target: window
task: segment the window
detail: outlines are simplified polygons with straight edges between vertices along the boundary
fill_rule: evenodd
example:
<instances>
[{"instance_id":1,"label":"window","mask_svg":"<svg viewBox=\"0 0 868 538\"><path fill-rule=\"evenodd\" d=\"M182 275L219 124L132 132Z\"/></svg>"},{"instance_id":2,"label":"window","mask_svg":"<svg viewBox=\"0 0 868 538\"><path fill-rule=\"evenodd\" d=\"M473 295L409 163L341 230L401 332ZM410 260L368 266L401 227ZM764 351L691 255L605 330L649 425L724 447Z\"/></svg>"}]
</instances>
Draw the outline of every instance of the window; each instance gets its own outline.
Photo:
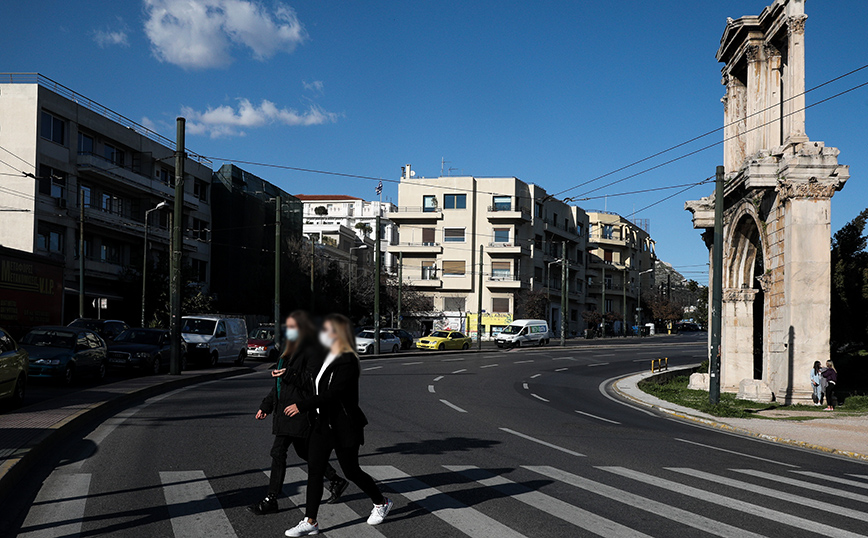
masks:
<instances>
[{"instance_id":1,"label":"window","mask_svg":"<svg viewBox=\"0 0 868 538\"><path fill-rule=\"evenodd\" d=\"M67 178L67 174L63 172L48 166L41 165L39 169L39 178L38 189L41 194L48 195L54 198L64 198Z\"/></svg>"},{"instance_id":2,"label":"window","mask_svg":"<svg viewBox=\"0 0 868 538\"><path fill-rule=\"evenodd\" d=\"M510 313L510 300L507 296L507 298L492 298L492 312L497 313Z\"/></svg>"},{"instance_id":3,"label":"window","mask_svg":"<svg viewBox=\"0 0 868 538\"><path fill-rule=\"evenodd\" d=\"M204 241L207 240L207 234L209 225L207 222L194 217L191 221L190 237Z\"/></svg>"},{"instance_id":4,"label":"window","mask_svg":"<svg viewBox=\"0 0 868 538\"><path fill-rule=\"evenodd\" d=\"M511 196L493 196L493 211L511 211Z\"/></svg>"},{"instance_id":5,"label":"window","mask_svg":"<svg viewBox=\"0 0 868 538\"><path fill-rule=\"evenodd\" d=\"M443 276L465 276L465 261L461 260L462 261L443 261Z\"/></svg>"},{"instance_id":6,"label":"window","mask_svg":"<svg viewBox=\"0 0 868 538\"><path fill-rule=\"evenodd\" d=\"M609 249L603 249L604 259L605 262L607 262L611 263L613 260L613 251Z\"/></svg>"},{"instance_id":7,"label":"window","mask_svg":"<svg viewBox=\"0 0 868 538\"><path fill-rule=\"evenodd\" d=\"M199 179L195 179L193 185L193 195L201 201L207 201L207 193L208 185L206 182Z\"/></svg>"},{"instance_id":8,"label":"window","mask_svg":"<svg viewBox=\"0 0 868 538\"><path fill-rule=\"evenodd\" d=\"M605 288L608 289L612 289L613 282L613 278L611 276L607 275L605 278Z\"/></svg>"},{"instance_id":9,"label":"window","mask_svg":"<svg viewBox=\"0 0 868 538\"><path fill-rule=\"evenodd\" d=\"M124 151L110 144L105 144L104 151L104 155L105 159L114 164L120 167L124 167Z\"/></svg>"},{"instance_id":10,"label":"window","mask_svg":"<svg viewBox=\"0 0 868 538\"><path fill-rule=\"evenodd\" d=\"M121 264L121 250L119 245L109 240L103 239L100 251L100 261L113 264Z\"/></svg>"},{"instance_id":11,"label":"window","mask_svg":"<svg viewBox=\"0 0 868 538\"><path fill-rule=\"evenodd\" d=\"M42 138L49 140L62 145L65 143L65 121L52 115L48 112L42 111L41 120L41 134Z\"/></svg>"},{"instance_id":12,"label":"window","mask_svg":"<svg viewBox=\"0 0 868 538\"><path fill-rule=\"evenodd\" d=\"M608 312L612 312L613 304L613 300L611 299L606 299L605 306L605 312L608 313Z\"/></svg>"},{"instance_id":13,"label":"window","mask_svg":"<svg viewBox=\"0 0 868 538\"><path fill-rule=\"evenodd\" d=\"M436 196L432 195L424 195L423 198L423 212L433 212L437 210L437 201Z\"/></svg>"},{"instance_id":14,"label":"window","mask_svg":"<svg viewBox=\"0 0 868 538\"><path fill-rule=\"evenodd\" d=\"M444 209L466 209L466 194L445 194L444 197Z\"/></svg>"},{"instance_id":15,"label":"window","mask_svg":"<svg viewBox=\"0 0 868 538\"><path fill-rule=\"evenodd\" d=\"M421 260L421 280L437 280L437 275L436 260Z\"/></svg>"},{"instance_id":16,"label":"window","mask_svg":"<svg viewBox=\"0 0 868 538\"><path fill-rule=\"evenodd\" d=\"M155 170L155 175L157 180L165 184L170 186L174 185L174 177L170 170L160 167Z\"/></svg>"},{"instance_id":17,"label":"window","mask_svg":"<svg viewBox=\"0 0 868 538\"><path fill-rule=\"evenodd\" d=\"M497 280L502 280L511 278L512 262L508 261L492 261L492 271L491 278Z\"/></svg>"},{"instance_id":18,"label":"window","mask_svg":"<svg viewBox=\"0 0 868 538\"><path fill-rule=\"evenodd\" d=\"M602 238L605 239L613 239L613 226L611 225L604 225L602 231Z\"/></svg>"},{"instance_id":19,"label":"window","mask_svg":"<svg viewBox=\"0 0 868 538\"><path fill-rule=\"evenodd\" d=\"M535 217L538 218L542 218L543 216L543 204L541 203L536 203L535 206Z\"/></svg>"},{"instance_id":20,"label":"window","mask_svg":"<svg viewBox=\"0 0 868 538\"><path fill-rule=\"evenodd\" d=\"M83 133L79 132L78 135L78 151L79 155L89 155L93 154L94 148L94 138Z\"/></svg>"},{"instance_id":21,"label":"window","mask_svg":"<svg viewBox=\"0 0 868 538\"><path fill-rule=\"evenodd\" d=\"M496 228L492 231L494 231L494 243L509 243L510 230L507 228Z\"/></svg>"},{"instance_id":22,"label":"window","mask_svg":"<svg viewBox=\"0 0 868 538\"><path fill-rule=\"evenodd\" d=\"M542 249L543 245L543 241L542 236L539 235L535 235L534 241L534 245L535 249Z\"/></svg>"},{"instance_id":23,"label":"window","mask_svg":"<svg viewBox=\"0 0 868 538\"><path fill-rule=\"evenodd\" d=\"M451 312L461 312L465 311L466 297L444 297L444 310Z\"/></svg>"},{"instance_id":24,"label":"window","mask_svg":"<svg viewBox=\"0 0 868 538\"><path fill-rule=\"evenodd\" d=\"M207 262L202 260L192 259L191 262L191 268L194 275L196 279L200 282L205 282L207 279Z\"/></svg>"},{"instance_id":25,"label":"window","mask_svg":"<svg viewBox=\"0 0 868 538\"><path fill-rule=\"evenodd\" d=\"M84 240L84 250L86 259L93 259L93 243L91 238L87 235L85 235ZM74 245L74 257L77 259L79 255L79 241L77 236L76 239L73 243Z\"/></svg>"},{"instance_id":26,"label":"window","mask_svg":"<svg viewBox=\"0 0 868 538\"><path fill-rule=\"evenodd\" d=\"M16 350L16 346L14 342L8 334L1 330L0 331L0 354Z\"/></svg>"},{"instance_id":27,"label":"window","mask_svg":"<svg viewBox=\"0 0 868 538\"><path fill-rule=\"evenodd\" d=\"M92 189L88 186L80 186L80 192L78 201L80 202L83 194L84 207L91 207L92 199Z\"/></svg>"},{"instance_id":28,"label":"window","mask_svg":"<svg viewBox=\"0 0 868 538\"><path fill-rule=\"evenodd\" d=\"M444 228L444 242L465 242L465 228Z\"/></svg>"},{"instance_id":29,"label":"window","mask_svg":"<svg viewBox=\"0 0 868 538\"><path fill-rule=\"evenodd\" d=\"M422 228L422 241L423 245L427 246L431 246L435 245L435 228Z\"/></svg>"},{"instance_id":30,"label":"window","mask_svg":"<svg viewBox=\"0 0 868 538\"><path fill-rule=\"evenodd\" d=\"M38 225L36 241L37 241L37 249L45 252L56 253L64 253L65 231L59 228L53 227L45 223L40 222Z\"/></svg>"},{"instance_id":31,"label":"window","mask_svg":"<svg viewBox=\"0 0 868 538\"><path fill-rule=\"evenodd\" d=\"M123 217L125 213L125 202L123 198L107 193L102 193L100 199L100 208L105 212L115 214Z\"/></svg>"},{"instance_id":32,"label":"window","mask_svg":"<svg viewBox=\"0 0 868 538\"><path fill-rule=\"evenodd\" d=\"M582 223L578 223L576 228L577 234L577 235L582 236L583 236L583 225Z\"/></svg>"}]
</instances>

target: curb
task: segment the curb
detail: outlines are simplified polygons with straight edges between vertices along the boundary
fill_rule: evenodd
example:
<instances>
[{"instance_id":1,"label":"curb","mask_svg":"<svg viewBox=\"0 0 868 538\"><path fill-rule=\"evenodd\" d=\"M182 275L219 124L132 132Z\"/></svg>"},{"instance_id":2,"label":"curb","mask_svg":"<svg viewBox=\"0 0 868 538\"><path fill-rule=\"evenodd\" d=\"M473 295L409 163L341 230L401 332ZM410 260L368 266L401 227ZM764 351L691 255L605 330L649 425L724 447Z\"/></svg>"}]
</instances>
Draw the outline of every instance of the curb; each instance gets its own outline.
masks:
<instances>
[{"instance_id":1,"label":"curb","mask_svg":"<svg viewBox=\"0 0 868 538\"><path fill-rule=\"evenodd\" d=\"M863 462L868 462L868 454L846 451L802 441L762 433L731 425L711 419L705 418L656 405L627 394L618 387L619 383L630 378L645 375L643 373L624 376L614 381L609 385L620 398L633 404L652 409L678 419L701 424L708 427L740 435L795 447L817 451L832 455L844 457ZM694 366L679 369L686 370ZM654 375L643 378L648 379Z\"/></svg>"},{"instance_id":2,"label":"curb","mask_svg":"<svg viewBox=\"0 0 868 538\"><path fill-rule=\"evenodd\" d=\"M223 379L253 372L255 368L245 367L207 374L176 378L128 392L107 400L90 405L64 418L52 425L39 437L31 441L31 445L20 449L24 453L8 458L0 464L0 499L5 499L18 483L37 462L57 444L66 439L79 428L100 416L110 416L137 400L145 399L177 389L203 382Z\"/></svg>"}]
</instances>

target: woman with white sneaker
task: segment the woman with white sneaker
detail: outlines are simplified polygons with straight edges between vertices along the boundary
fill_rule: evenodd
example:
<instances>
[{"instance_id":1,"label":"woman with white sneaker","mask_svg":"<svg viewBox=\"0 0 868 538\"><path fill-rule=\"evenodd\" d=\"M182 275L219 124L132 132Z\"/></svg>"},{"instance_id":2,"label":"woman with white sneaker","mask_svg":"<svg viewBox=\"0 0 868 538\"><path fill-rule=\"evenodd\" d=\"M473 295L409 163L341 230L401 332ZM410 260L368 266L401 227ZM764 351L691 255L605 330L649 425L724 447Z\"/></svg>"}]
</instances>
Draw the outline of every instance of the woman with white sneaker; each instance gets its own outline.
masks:
<instances>
[{"instance_id":1,"label":"woman with white sneaker","mask_svg":"<svg viewBox=\"0 0 868 538\"><path fill-rule=\"evenodd\" d=\"M319 534L317 517L322 498L324 472L332 452L334 451L345 477L358 486L370 497L374 505L367 522L371 525L381 524L394 504L383 495L374 481L359 465L359 450L364 441L364 428L368 421L359 406L359 381L361 373L360 361L355 352L355 340L349 320L338 313L326 317L319 341L330 351L315 379L316 395L304 401L297 402L285 408L284 413L290 417L308 411L313 423L309 444L308 462L309 466L304 519L284 534L289 537L299 537Z\"/></svg>"}]
</instances>

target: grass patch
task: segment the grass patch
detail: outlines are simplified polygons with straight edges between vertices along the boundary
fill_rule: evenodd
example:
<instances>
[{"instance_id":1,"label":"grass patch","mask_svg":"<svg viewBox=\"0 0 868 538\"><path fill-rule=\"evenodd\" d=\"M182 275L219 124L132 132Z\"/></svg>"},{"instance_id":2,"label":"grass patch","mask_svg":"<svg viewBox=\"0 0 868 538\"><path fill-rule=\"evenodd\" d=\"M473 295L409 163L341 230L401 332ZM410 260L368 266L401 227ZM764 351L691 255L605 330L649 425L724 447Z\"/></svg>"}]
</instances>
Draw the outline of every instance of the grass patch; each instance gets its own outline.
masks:
<instances>
[{"instance_id":1,"label":"grass patch","mask_svg":"<svg viewBox=\"0 0 868 538\"><path fill-rule=\"evenodd\" d=\"M739 418L748 418L755 417L756 411L776 407L745 400L739 400L731 393L721 393L719 403L715 405L710 404L708 393L704 391L688 389L689 375L680 375L660 383L654 381L644 380L638 384L639 388L647 393L669 402L701 411L718 417Z\"/></svg>"}]
</instances>

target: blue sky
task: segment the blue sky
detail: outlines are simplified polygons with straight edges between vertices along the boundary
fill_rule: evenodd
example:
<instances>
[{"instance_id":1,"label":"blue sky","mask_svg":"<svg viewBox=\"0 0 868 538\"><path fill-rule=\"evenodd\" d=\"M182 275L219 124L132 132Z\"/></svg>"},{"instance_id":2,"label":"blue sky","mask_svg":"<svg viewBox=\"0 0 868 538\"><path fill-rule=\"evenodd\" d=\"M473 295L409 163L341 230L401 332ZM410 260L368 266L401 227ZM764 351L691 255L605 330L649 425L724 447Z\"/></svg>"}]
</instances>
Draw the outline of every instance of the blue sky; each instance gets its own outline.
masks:
<instances>
[{"instance_id":1,"label":"blue sky","mask_svg":"<svg viewBox=\"0 0 868 538\"><path fill-rule=\"evenodd\" d=\"M0 6L0 46L3 71L37 71L171 137L174 118L182 113L189 118L188 147L204 155L398 179L401 165L410 162L421 176L438 176L442 156L457 173L485 176L516 176L555 193L722 125L720 67L714 57L727 18L760 13L764 1L661 0L656 2L516 1L347 2L343 1L143 0L74 2L6 0ZM840 162L851 165L852 179L833 200L833 231L868 205L865 182L868 87L808 111L807 135L841 149ZM864 0L808 1L807 78L808 88L866 63L864 36L868 5ZM682 203L712 191L701 187L636 215L649 219L660 257L678 267L706 263L707 253ZM594 194L614 193L698 181L713 174L723 152L717 147ZM375 182L245 167L294 193L345 193L373 199ZM627 214L669 194L665 192L581 202L584 208L606 208ZM868 70L807 96L809 103L868 80ZM397 185L386 182L384 196L397 199ZM640 170L641 166L595 183L593 187ZM700 143L665 156L677 156ZM582 195L590 186L567 193ZM719 133L701 143L721 140Z\"/></svg>"}]
</instances>

